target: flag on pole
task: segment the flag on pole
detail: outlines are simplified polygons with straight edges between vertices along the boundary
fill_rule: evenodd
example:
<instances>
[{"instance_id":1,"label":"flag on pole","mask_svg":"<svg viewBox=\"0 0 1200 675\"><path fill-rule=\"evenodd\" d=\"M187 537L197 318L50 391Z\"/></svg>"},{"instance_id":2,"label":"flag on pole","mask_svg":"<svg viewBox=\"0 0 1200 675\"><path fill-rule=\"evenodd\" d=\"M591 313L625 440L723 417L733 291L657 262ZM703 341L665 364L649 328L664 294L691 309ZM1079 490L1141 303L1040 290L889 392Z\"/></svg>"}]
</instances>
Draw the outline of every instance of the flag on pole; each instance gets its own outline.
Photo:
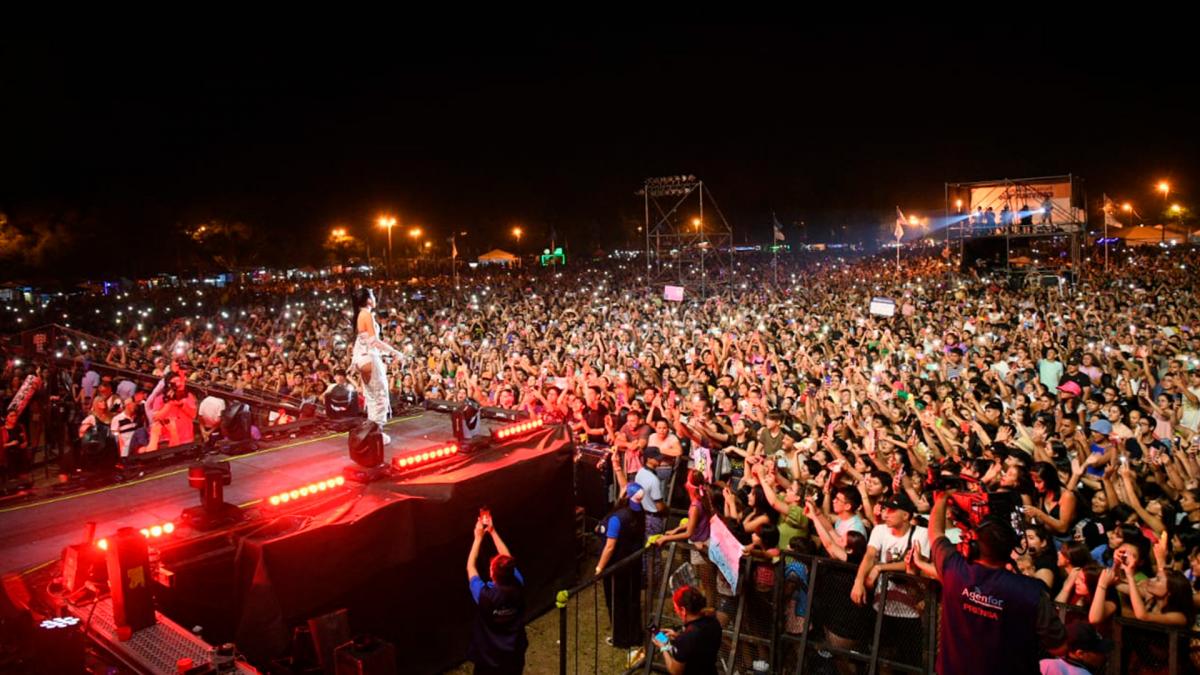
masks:
<instances>
[{"instance_id":1,"label":"flag on pole","mask_svg":"<svg viewBox=\"0 0 1200 675\"><path fill-rule=\"evenodd\" d=\"M773 227L774 241L785 241L785 236L782 230L782 227L778 220L776 216L773 211L772 218L773 216Z\"/></svg>"},{"instance_id":2,"label":"flag on pole","mask_svg":"<svg viewBox=\"0 0 1200 675\"><path fill-rule=\"evenodd\" d=\"M898 205L896 208L897 218L894 231L894 236L897 241L901 240L904 235L904 225L907 220Z\"/></svg>"},{"instance_id":3,"label":"flag on pole","mask_svg":"<svg viewBox=\"0 0 1200 675\"><path fill-rule=\"evenodd\" d=\"M1123 227L1121 223L1115 218L1115 205L1111 199L1105 194L1102 194L1103 202L1104 222L1106 227L1115 228L1119 229Z\"/></svg>"}]
</instances>

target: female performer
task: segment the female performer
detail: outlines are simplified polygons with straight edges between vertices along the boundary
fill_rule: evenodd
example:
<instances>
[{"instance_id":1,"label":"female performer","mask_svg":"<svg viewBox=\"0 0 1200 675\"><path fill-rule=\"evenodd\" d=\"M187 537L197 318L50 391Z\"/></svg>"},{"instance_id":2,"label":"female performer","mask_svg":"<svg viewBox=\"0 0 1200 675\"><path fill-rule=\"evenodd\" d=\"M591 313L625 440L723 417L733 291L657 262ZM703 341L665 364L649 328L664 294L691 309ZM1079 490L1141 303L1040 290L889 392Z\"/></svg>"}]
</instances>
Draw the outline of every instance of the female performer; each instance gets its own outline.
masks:
<instances>
[{"instance_id":1,"label":"female performer","mask_svg":"<svg viewBox=\"0 0 1200 675\"><path fill-rule=\"evenodd\" d=\"M368 419L380 425L381 430L390 417L390 404L386 369L380 353L385 351L394 357L401 356L400 352L379 338L379 325L374 318L375 296L369 288L363 287L355 290L352 299L354 307L356 337L352 349L352 366L356 368L361 378ZM385 433L383 437L385 445L391 441Z\"/></svg>"}]
</instances>

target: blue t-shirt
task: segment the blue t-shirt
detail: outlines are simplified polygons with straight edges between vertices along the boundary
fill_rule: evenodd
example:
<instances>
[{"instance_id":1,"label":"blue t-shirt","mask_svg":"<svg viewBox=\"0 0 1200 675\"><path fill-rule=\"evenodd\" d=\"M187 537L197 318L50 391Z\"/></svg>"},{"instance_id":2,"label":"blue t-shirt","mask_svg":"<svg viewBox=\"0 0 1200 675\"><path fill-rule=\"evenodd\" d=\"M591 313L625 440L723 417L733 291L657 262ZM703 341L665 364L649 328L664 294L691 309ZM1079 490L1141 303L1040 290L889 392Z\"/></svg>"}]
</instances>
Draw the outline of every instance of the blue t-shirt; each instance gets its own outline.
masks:
<instances>
[{"instance_id":1,"label":"blue t-shirt","mask_svg":"<svg viewBox=\"0 0 1200 675\"><path fill-rule=\"evenodd\" d=\"M495 589L495 582L483 582L479 576L475 575L469 580L469 584L472 597L478 605L481 593L486 589ZM524 581L523 577L518 569L514 568L514 575L519 584L523 587Z\"/></svg>"},{"instance_id":2,"label":"blue t-shirt","mask_svg":"<svg viewBox=\"0 0 1200 675\"><path fill-rule=\"evenodd\" d=\"M610 516L607 523L606 536L609 539L618 539L620 532L620 519L615 515Z\"/></svg>"}]
</instances>

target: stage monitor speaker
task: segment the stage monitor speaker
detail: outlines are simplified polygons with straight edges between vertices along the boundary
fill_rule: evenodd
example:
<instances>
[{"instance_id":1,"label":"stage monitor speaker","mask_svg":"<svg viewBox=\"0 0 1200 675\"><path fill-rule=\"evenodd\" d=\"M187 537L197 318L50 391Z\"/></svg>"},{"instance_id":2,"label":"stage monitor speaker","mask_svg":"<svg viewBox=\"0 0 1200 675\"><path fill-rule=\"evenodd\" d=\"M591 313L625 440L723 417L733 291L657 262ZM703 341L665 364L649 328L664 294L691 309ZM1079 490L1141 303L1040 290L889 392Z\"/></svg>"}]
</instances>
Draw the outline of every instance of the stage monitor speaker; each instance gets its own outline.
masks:
<instances>
[{"instance_id":1,"label":"stage monitor speaker","mask_svg":"<svg viewBox=\"0 0 1200 675\"><path fill-rule=\"evenodd\" d=\"M371 636L360 636L338 647L335 652L335 675L393 675L397 674L395 649L392 644Z\"/></svg>"},{"instance_id":2,"label":"stage monitor speaker","mask_svg":"<svg viewBox=\"0 0 1200 675\"><path fill-rule=\"evenodd\" d=\"M453 401L438 399L426 399L423 404L425 409L445 413L452 413L458 408L459 404Z\"/></svg>"},{"instance_id":3,"label":"stage monitor speaker","mask_svg":"<svg viewBox=\"0 0 1200 675\"><path fill-rule=\"evenodd\" d=\"M515 422L530 419L529 413L521 410L516 410L489 406L481 408L481 415L487 419L500 420L508 422Z\"/></svg>"},{"instance_id":4,"label":"stage monitor speaker","mask_svg":"<svg viewBox=\"0 0 1200 675\"><path fill-rule=\"evenodd\" d=\"M322 671L327 673L333 672L335 667L334 656L335 651L338 647L351 641L352 635L346 609L340 609L333 612L309 619L307 623L312 642L312 649L315 654L316 660Z\"/></svg>"},{"instance_id":5,"label":"stage monitor speaker","mask_svg":"<svg viewBox=\"0 0 1200 675\"><path fill-rule=\"evenodd\" d=\"M384 458L383 437L381 428L377 423L370 420L364 420L350 430L348 437L348 447L351 460L360 466L367 468L375 468L384 464Z\"/></svg>"},{"instance_id":6,"label":"stage monitor speaker","mask_svg":"<svg viewBox=\"0 0 1200 675\"><path fill-rule=\"evenodd\" d=\"M325 396L325 407L327 419L341 419L358 416L360 409L360 404L357 392L347 384L339 384L332 388Z\"/></svg>"},{"instance_id":7,"label":"stage monitor speaker","mask_svg":"<svg viewBox=\"0 0 1200 675\"><path fill-rule=\"evenodd\" d=\"M152 581L147 539L132 527L122 527L108 542L107 564L113 607L114 622L118 628L118 634L122 640L128 639L132 633L155 624L156 620L153 598L150 585Z\"/></svg>"}]
</instances>

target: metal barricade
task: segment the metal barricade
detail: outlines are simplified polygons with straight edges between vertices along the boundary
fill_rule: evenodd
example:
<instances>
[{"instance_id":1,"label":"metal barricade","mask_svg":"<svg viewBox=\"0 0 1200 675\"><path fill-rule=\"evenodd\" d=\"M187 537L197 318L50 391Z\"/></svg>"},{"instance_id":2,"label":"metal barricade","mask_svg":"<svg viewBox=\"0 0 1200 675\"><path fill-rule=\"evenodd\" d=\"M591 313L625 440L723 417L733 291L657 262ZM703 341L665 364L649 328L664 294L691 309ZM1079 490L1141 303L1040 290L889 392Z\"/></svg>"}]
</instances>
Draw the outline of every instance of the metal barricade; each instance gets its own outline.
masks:
<instances>
[{"instance_id":1,"label":"metal barricade","mask_svg":"<svg viewBox=\"0 0 1200 675\"><path fill-rule=\"evenodd\" d=\"M1184 629L1126 618L1118 618L1113 623L1113 635L1114 649L1110 655L1107 672L1112 674L1147 675L1162 673L1172 675L1200 672L1193 664L1191 657L1191 645L1194 633Z\"/></svg>"},{"instance_id":2,"label":"metal barricade","mask_svg":"<svg viewBox=\"0 0 1200 675\"><path fill-rule=\"evenodd\" d=\"M559 591L556 600L559 622L559 675L586 673L632 673L640 668L650 641L647 619L649 599L644 597L641 582L644 554L657 548L641 550L607 567L602 573L571 589ZM629 602L639 603L636 613L629 611ZM620 640L636 634L637 640L630 643ZM635 620L636 625L620 624Z\"/></svg>"}]
</instances>

